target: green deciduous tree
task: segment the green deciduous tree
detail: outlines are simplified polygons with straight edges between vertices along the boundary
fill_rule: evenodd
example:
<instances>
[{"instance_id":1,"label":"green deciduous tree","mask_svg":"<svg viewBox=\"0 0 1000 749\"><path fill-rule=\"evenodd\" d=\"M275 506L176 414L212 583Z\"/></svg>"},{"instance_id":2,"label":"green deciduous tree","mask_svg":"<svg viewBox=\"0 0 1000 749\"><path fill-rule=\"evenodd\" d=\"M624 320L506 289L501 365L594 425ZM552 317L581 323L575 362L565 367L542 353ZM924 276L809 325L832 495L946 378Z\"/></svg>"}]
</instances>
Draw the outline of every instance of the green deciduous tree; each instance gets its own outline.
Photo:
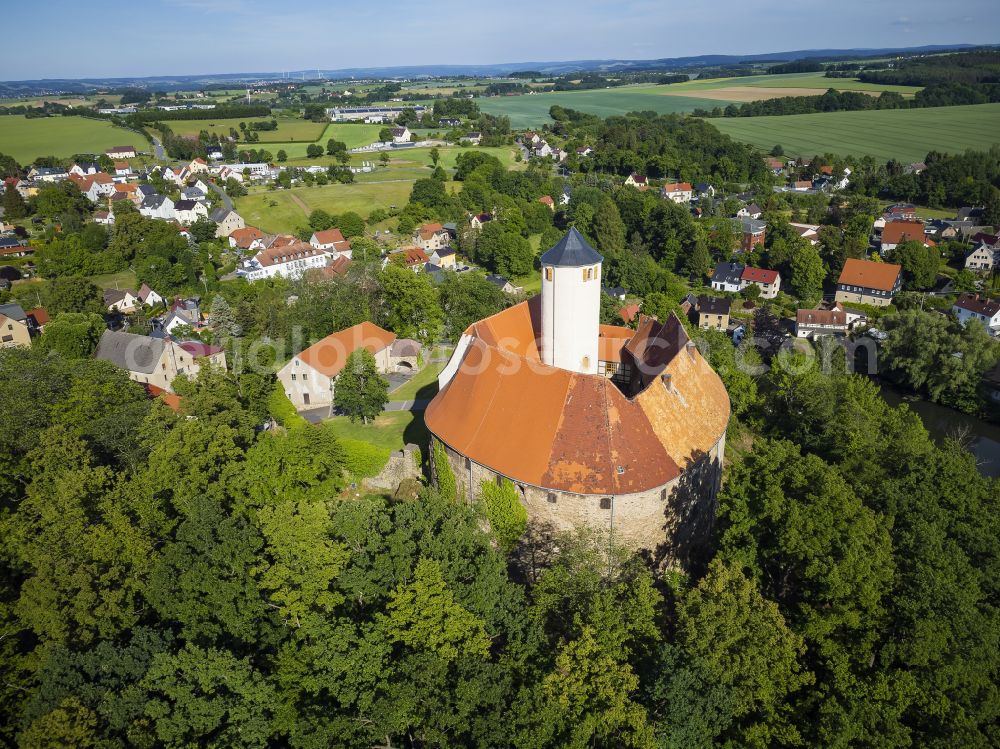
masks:
<instances>
[{"instance_id":1,"label":"green deciduous tree","mask_svg":"<svg viewBox=\"0 0 1000 749\"><path fill-rule=\"evenodd\" d=\"M505 552L509 552L527 528L527 512L519 500L518 491L510 480L502 479L499 481L483 480L480 485L480 496L484 504L485 512L499 547Z\"/></svg>"},{"instance_id":2,"label":"green deciduous tree","mask_svg":"<svg viewBox=\"0 0 1000 749\"><path fill-rule=\"evenodd\" d=\"M401 266L389 263L381 276L385 305L386 325L399 336L416 338L423 343L429 343L435 341L441 333L444 317L440 304L440 294L427 274L417 274Z\"/></svg>"},{"instance_id":3,"label":"green deciduous tree","mask_svg":"<svg viewBox=\"0 0 1000 749\"><path fill-rule=\"evenodd\" d=\"M379 372L373 355L365 349L358 349L350 354L344 367L335 382L334 405L353 421L362 420L366 425L370 419L374 419L383 409L388 401L388 383Z\"/></svg>"},{"instance_id":4,"label":"green deciduous tree","mask_svg":"<svg viewBox=\"0 0 1000 749\"><path fill-rule=\"evenodd\" d=\"M790 283L794 292L805 305L814 304L822 296L823 286L827 273L817 248L804 242L796 251L789 262L791 273Z\"/></svg>"},{"instance_id":5,"label":"green deciduous tree","mask_svg":"<svg viewBox=\"0 0 1000 749\"><path fill-rule=\"evenodd\" d=\"M55 351L67 358L80 358L89 357L95 350L103 332L107 328L102 316L92 313L69 313L58 314L46 324L39 345L45 351Z\"/></svg>"}]
</instances>

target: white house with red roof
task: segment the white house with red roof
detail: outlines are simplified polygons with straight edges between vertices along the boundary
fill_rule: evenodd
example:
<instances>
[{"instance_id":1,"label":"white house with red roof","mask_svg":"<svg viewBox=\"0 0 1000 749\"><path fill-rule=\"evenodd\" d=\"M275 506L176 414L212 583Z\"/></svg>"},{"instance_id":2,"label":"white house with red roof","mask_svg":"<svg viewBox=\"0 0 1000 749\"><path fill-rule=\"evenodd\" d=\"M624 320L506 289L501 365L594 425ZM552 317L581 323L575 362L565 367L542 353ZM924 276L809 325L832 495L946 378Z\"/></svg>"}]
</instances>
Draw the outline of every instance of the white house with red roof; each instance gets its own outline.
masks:
<instances>
[{"instance_id":1,"label":"white house with red roof","mask_svg":"<svg viewBox=\"0 0 1000 749\"><path fill-rule=\"evenodd\" d=\"M325 267L335 256L333 252L318 249L304 242L297 242L292 244L260 250L255 256L244 263L243 274L248 281L252 282L277 276L293 279L301 277L307 270Z\"/></svg>"},{"instance_id":2,"label":"white house with red roof","mask_svg":"<svg viewBox=\"0 0 1000 749\"><path fill-rule=\"evenodd\" d=\"M310 239L309 244L316 249L326 251L340 255L346 255L350 260L351 256L351 244L343 235L339 228L333 228L331 229L314 232Z\"/></svg>"},{"instance_id":3,"label":"white house with red roof","mask_svg":"<svg viewBox=\"0 0 1000 749\"><path fill-rule=\"evenodd\" d=\"M691 184L686 182L679 183L668 183L663 185L661 189L661 197L679 204L690 202L693 195L693 189Z\"/></svg>"},{"instance_id":4,"label":"white house with red roof","mask_svg":"<svg viewBox=\"0 0 1000 749\"><path fill-rule=\"evenodd\" d=\"M450 244L450 233L439 223L429 223L421 226L415 233L413 237L413 242L426 252L432 252L436 250L444 248Z\"/></svg>"}]
</instances>

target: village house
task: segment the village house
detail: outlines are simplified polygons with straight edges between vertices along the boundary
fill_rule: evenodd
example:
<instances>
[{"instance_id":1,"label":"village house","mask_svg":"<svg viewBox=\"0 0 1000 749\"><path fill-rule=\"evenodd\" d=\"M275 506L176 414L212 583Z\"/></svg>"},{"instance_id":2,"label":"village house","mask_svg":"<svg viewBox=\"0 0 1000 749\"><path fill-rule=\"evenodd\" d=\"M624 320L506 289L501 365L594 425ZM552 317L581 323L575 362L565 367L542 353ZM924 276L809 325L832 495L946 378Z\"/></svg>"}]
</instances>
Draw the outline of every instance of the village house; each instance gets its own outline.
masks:
<instances>
[{"instance_id":1,"label":"village house","mask_svg":"<svg viewBox=\"0 0 1000 749\"><path fill-rule=\"evenodd\" d=\"M308 269L325 267L334 255L324 250L319 250L303 241L288 245L262 250L244 264L243 271L247 280L251 282L276 276L293 279L299 278Z\"/></svg>"},{"instance_id":2,"label":"village house","mask_svg":"<svg viewBox=\"0 0 1000 749\"><path fill-rule=\"evenodd\" d=\"M0 304L0 347L31 346L28 317L21 306L15 303Z\"/></svg>"},{"instance_id":3,"label":"village house","mask_svg":"<svg viewBox=\"0 0 1000 749\"><path fill-rule=\"evenodd\" d=\"M220 348L192 342L180 344L166 338L158 338L115 331L104 330L94 358L111 362L128 372L131 380L141 383L156 386L173 393L172 382L180 374L193 379L206 363L225 369L225 351Z\"/></svg>"},{"instance_id":4,"label":"village house","mask_svg":"<svg viewBox=\"0 0 1000 749\"><path fill-rule=\"evenodd\" d=\"M210 169L208 164L204 159L197 157L190 162L187 167L188 171L193 174L202 173L208 173Z\"/></svg>"},{"instance_id":5,"label":"village house","mask_svg":"<svg viewBox=\"0 0 1000 749\"><path fill-rule=\"evenodd\" d=\"M134 291L127 289L105 289L103 293L104 304L109 312L116 312L129 313L133 312L140 301L138 297Z\"/></svg>"},{"instance_id":6,"label":"village house","mask_svg":"<svg viewBox=\"0 0 1000 749\"><path fill-rule=\"evenodd\" d=\"M473 230L479 230L486 223L492 220L493 216L489 213L482 213L471 216L469 220L470 226Z\"/></svg>"},{"instance_id":7,"label":"village house","mask_svg":"<svg viewBox=\"0 0 1000 749\"><path fill-rule=\"evenodd\" d=\"M229 247L245 250L251 249L254 242L264 237L264 233L259 229L255 227L245 227L234 230L228 236Z\"/></svg>"},{"instance_id":8,"label":"village house","mask_svg":"<svg viewBox=\"0 0 1000 749\"><path fill-rule=\"evenodd\" d=\"M184 187L181 191L181 197L187 200L202 201L206 199L207 193L197 186L190 186L188 187Z\"/></svg>"},{"instance_id":9,"label":"village house","mask_svg":"<svg viewBox=\"0 0 1000 749\"><path fill-rule=\"evenodd\" d=\"M813 188L813 184L811 180L795 180L792 184L792 190L801 192L810 190Z\"/></svg>"},{"instance_id":10,"label":"village house","mask_svg":"<svg viewBox=\"0 0 1000 749\"><path fill-rule=\"evenodd\" d=\"M648 189L648 181L647 177L633 172L626 179L624 183L626 186L633 187L640 190L644 190Z\"/></svg>"},{"instance_id":11,"label":"village house","mask_svg":"<svg viewBox=\"0 0 1000 749\"><path fill-rule=\"evenodd\" d=\"M396 127L391 129L392 137L392 142L397 144L402 143L409 143L411 140L412 134L407 127L403 126L404 127Z\"/></svg>"},{"instance_id":12,"label":"village house","mask_svg":"<svg viewBox=\"0 0 1000 749\"><path fill-rule=\"evenodd\" d=\"M414 234L413 242L422 249L427 252L431 252L449 245L451 237L447 230L439 223L431 223L422 225Z\"/></svg>"},{"instance_id":13,"label":"village house","mask_svg":"<svg viewBox=\"0 0 1000 749\"><path fill-rule=\"evenodd\" d=\"M78 163L74 162L69 169L69 174L83 177L93 174L95 174L100 171L100 166L95 162L82 162Z\"/></svg>"},{"instance_id":14,"label":"village house","mask_svg":"<svg viewBox=\"0 0 1000 749\"><path fill-rule=\"evenodd\" d=\"M547 206L551 211L555 212L555 205L554 201L552 197L548 195L544 195L538 198L538 202L543 204Z\"/></svg>"},{"instance_id":15,"label":"village house","mask_svg":"<svg viewBox=\"0 0 1000 749\"><path fill-rule=\"evenodd\" d=\"M763 211L756 203L751 203L741 207L736 213L736 217L741 218L748 218L756 220L761 218Z\"/></svg>"},{"instance_id":16,"label":"village house","mask_svg":"<svg viewBox=\"0 0 1000 749\"><path fill-rule=\"evenodd\" d=\"M208 218L208 211L206 207L203 203L191 200L179 200L174 205L174 216L182 225L189 225L202 218Z\"/></svg>"},{"instance_id":17,"label":"village house","mask_svg":"<svg viewBox=\"0 0 1000 749\"><path fill-rule=\"evenodd\" d=\"M133 176L134 173L131 166L128 161L115 161L113 165L116 176L125 177Z\"/></svg>"},{"instance_id":18,"label":"village house","mask_svg":"<svg viewBox=\"0 0 1000 749\"><path fill-rule=\"evenodd\" d=\"M138 300L143 304L147 306L153 307L163 303L164 301L163 297L153 290L145 283L143 283L137 295Z\"/></svg>"},{"instance_id":19,"label":"village house","mask_svg":"<svg viewBox=\"0 0 1000 749\"><path fill-rule=\"evenodd\" d=\"M819 233L820 225L816 225L800 223L790 223L789 225L804 239L808 241L811 245L816 246L819 242Z\"/></svg>"},{"instance_id":20,"label":"village house","mask_svg":"<svg viewBox=\"0 0 1000 749\"><path fill-rule=\"evenodd\" d=\"M343 370L351 353L363 347L374 356L378 369L382 374L416 367L416 353L411 350L403 357L393 357L392 352L393 345L397 340L396 335L370 322L364 322L330 335L292 357L288 363L278 371L277 377L290 401L298 409L332 405L334 399L336 379Z\"/></svg>"},{"instance_id":21,"label":"village house","mask_svg":"<svg viewBox=\"0 0 1000 749\"><path fill-rule=\"evenodd\" d=\"M866 322L867 318L863 313L848 309L838 302L832 305L824 304L815 309L799 309L796 313L796 337L803 338L814 338L827 335L845 335L859 324Z\"/></svg>"},{"instance_id":22,"label":"village house","mask_svg":"<svg viewBox=\"0 0 1000 749\"><path fill-rule=\"evenodd\" d=\"M900 290L902 281L901 266L893 264L850 258L845 263L838 281L835 300L839 302L885 306L890 304L895 294Z\"/></svg>"},{"instance_id":23,"label":"village house","mask_svg":"<svg viewBox=\"0 0 1000 749\"><path fill-rule=\"evenodd\" d=\"M991 335L997 336L1000 332L1000 302L986 298L976 294L966 292L960 294L952 307L952 311L957 317L959 322L963 325L967 324L969 320L978 320Z\"/></svg>"},{"instance_id":24,"label":"village house","mask_svg":"<svg viewBox=\"0 0 1000 749\"><path fill-rule=\"evenodd\" d=\"M593 154L593 149L587 145L582 147L577 147L575 150L576 154L581 157L588 157Z\"/></svg>"},{"instance_id":25,"label":"village house","mask_svg":"<svg viewBox=\"0 0 1000 749\"><path fill-rule=\"evenodd\" d=\"M479 145L482 139L481 132L473 131L466 134L460 138L460 142L466 143L477 146Z\"/></svg>"},{"instance_id":26,"label":"village house","mask_svg":"<svg viewBox=\"0 0 1000 749\"><path fill-rule=\"evenodd\" d=\"M506 294L513 295L517 293L520 289L514 285L507 279L504 276L496 274L488 274L485 279L498 288Z\"/></svg>"},{"instance_id":27,"label":"village house","mask_svg":"<svg viewBox=\"0 0 1000 749\"><path fill-rule=\"evenodd\" d=\"M100 172L84 177L80 177L72 176L71 178L81 191L92 203L98 203L101 199L112 195L116 190L116 186L112 177L106 173Z\"/></svg>"},{"instance_id":28,"label":"village house","mask_svg":"<svg viewBox=\"0 0 1000 749\"><path fill-rule=\"evenodd\" d=\"M26 312L29 331L33 334L41 334L44 330L45 325L49 322L50 317L46 308L42 307L36 307Z\"/></svg>"},{"instance_id":29,"label":"village house","mask_svg":"<svg viewBox=\"0 0 1000 749\"><path fill-rule=\"evenodd\" d=\"M702 295L697 297L689 313L694 324L700 329L712 329L724 331L728 328L730 319L731 301L727 298L720 298Z\"/></svg>"},{"instance_id":30,"label":"village house","mask_svg":"<svg viewBox=\"0 0 1000 749\"><path fill-rule=\"evenodd\" d=\"M734 293L739 292L743 287L742 273L745 267L743 264L732 262L720 262L716 266L710 282L712 288L718 291Z\"/></svg>"},{"instance_id":31,"label":"village house","mask_svg":"<svg viewBox=\"0 0 1000 749\"><path fill-rule=\"evenodd\" d=\"M429 262L441 269L452 268L456 267L456 252L450 245L442 248L434 250L429 257Z\"/></svg>"},{"instance_id":32,"label":"village house","mask_svg":"<svg viewBox=\"0 0 1000 749\"><path fill-rule=\"evenodd\" d=\"M716 190L712 184L704 182L694 183L693 187L694 193L699 197L705 197L714 198L716 194Z\"/></svg>"},{"instance_id":33,"label":"village house","mask_svg":"<svg viewBox=\"0 0 1000 749\"><path fill-rule=\"evenodd\" d=\"M173 201L168 197L156 194L153 194L143 199L139 207L139 213L147 217L158 219L171 220L175 218L174 205Z\"/></svg>"},{"instance_id":34,"label":"village house","mask_svg":"<svg viewBox=\"0 0 1000 749\"><path fill-rule=\"evenodd\" d=\"M770 299L775 298L779 290L781 280L778 271L746 266L741 275L741 279L744 289L753 284L761 288L761 298Z\"/></svg>"},{"instance_id":35,"label":"village house","mask_svg":"<svg viewBox=\"0 0 1000 749\"><path fill-rule=\"evenodd\" d=\"M907 241L915 241L926 244L926 240L923 223L918 221L890 221L884 227L881 234L880 253L884 254L893 250L901 243Z\"/></svg>"},{"instance_id":36,"label":"village house","mask_svg":"<svg viewBox=\"0 0 1000 749\"><path fill-rule=\"evenodd\" d=\"M343 254L351 259L351 245L349 241L344 238L340 229L336 228L314 232L310 239L309 244L316 249L338 254Z\"/></svg>"},{"instance_id":37,"label":"village house","mask_svg":"<svg viewBox=\"0 0 1000 749\"><path fill-rule=\"evenodd\" d=\"M114 214L108 211L96 211L93 216L94 223L109 226L114 224Z\"/></svg>"},{"instance_id":38,"label":"village house","mask_svg":"<svg viewBox=\"0 0 1000 749\"><path fill-rule=\"evenodd\" d=\"M692 199L693 191L692 185L686 182L680 183L670 183L664 184L661 188L661 197L680 204L689 202Z\"/></svg>"},{"instance_id":39,"label":"village house","mask_svg":"<svg viewBox=\"0 0 1000 749\"><path fill-rule=\"evenodd\" d=\"M105 153L108 157L114 160L119 159L128 159L135 158L137 155L135 148L131 146L117 146L107 150Z\"/></svg>"},{"instance_id":40,"label":"village house","mask_svg":"<svg viewBox=\"0 0 1000 749\"><path fill-rule=\"evenodd\" d=\"M739 235L739 249L745 252L750 252L758 245L764 244L766 233L766 222L746 217L732 219L737 234Z\"/></svg>"},{"instance_id":41,"label":"village house","mask_svg":"<svg viewBox=\"0 0 1000 749\"><path fill-rule=\"evenodd\" d=\"M227 237L234 231L245 227L244 219L235 211L221 206L213 211L210 215L210 219L216 223L217 227L215 235L218 238Z\"/></svg>"},{"instance_id":42,"label":"village house","mask_svg":"<svg viewBox=\"0 0 1000 749\"><path fill-rule=\"evenodd\" d=\"M69 178L69 172L61 167L32 167L27 174L27 179L37 182L47 182L52 183L61 181Z\"/></svg>"},{"instance_id":43,"label":"village house","mask_svg":"<svg viewBox=\"0 0 1000 749\"><path fill-rule=\"evenodd\" d=\"M996 265L998 251L984 242L982 242L970 252L965 261L964 267L970 270L980 272L991 272Z\"/></svg>"}]
</instances>

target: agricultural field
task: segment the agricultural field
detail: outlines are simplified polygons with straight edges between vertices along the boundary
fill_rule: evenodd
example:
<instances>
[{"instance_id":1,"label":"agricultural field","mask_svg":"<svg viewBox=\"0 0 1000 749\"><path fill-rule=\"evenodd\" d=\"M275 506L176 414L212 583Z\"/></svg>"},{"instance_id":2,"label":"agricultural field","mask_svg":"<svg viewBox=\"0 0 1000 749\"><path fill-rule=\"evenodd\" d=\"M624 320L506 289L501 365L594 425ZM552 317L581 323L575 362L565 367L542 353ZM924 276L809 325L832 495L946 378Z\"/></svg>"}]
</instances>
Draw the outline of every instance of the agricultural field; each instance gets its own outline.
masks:
<instances>
[{"instance_id":1,"label":"agricultural field","mask_svg":"<svg viewBox=\"0 0 1000 749\"><path fill-rule=\"evenodd\" d=\"M322 137L326 125L302 119L276 116L278 117L251 117L243 118L188 120L172 120L166 122L176 134L195 137L203 130L222 136L228 136L231 128L238 130L241 122L245 122L248 127L254 122L268 122L273 118L278 124L277 130L269 131L265 130L257 131L260 144L269 143L301 142L310 143Z\"/></svg>"},{"instance_id":2,"label":"agricultural field","mask_svg":"<svg viewBox=\"0 0 1000 749\"><path fill-rule=\"evenodd\" d=\"M78 153L100 153L117 145L133 145L139 150L150 150L148 142L138 133L115 126L108 122L80 117L49 117L28 119L18 115L0 116L0 151L12 156L21 164L29 163L41 156L69 157Z\"/></svg>"},{"instance_id":3,"label":"agricultural field","mask_svg":"<svg viewBox=\"0 0 1000 749\"><path fill-rule=\"evenodd\" d=\"M862 156L868 155L881 160L895 159L907 162L921 161L930 150L955 153L970 149L984 150L1000 141L1000 103L907 110L862 111L738 118L714 118L709 121L720 130L734 138L768 150L776 144L782 145L786 154L808 156L825 153Z\"/></svg>"},{"instance_id":4,"label":"agricultural field","mask_svg":"<svg viewBox=\"0 0 1000 749\"><path fill-rule=\"evenodd\" d=\"M551 122L547 112L555 104L605 117L633 111L651 110L662 114L690 112L697 108L711 109L719 105L787 96L818 95L829 89L879 92L887 89L911 96L919 87L867 84L851 79L828 79L814 73L801 74L765 75L701 80L665 85L645 84L606 89L568 92L557 92L509 97L491 97L477 100L481 110L495 115L504 114L510 117L512 126L516 128L536 127Z\"/></svg>"}]
</instances>

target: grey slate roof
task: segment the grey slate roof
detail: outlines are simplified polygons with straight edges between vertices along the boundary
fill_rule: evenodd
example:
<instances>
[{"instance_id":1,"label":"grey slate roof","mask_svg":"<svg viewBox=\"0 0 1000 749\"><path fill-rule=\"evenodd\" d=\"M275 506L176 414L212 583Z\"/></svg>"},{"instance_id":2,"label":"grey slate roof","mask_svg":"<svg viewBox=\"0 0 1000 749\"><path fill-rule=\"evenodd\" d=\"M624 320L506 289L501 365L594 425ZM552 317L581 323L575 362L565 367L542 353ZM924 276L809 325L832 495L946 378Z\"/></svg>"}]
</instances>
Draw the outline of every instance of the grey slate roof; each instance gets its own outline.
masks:
<instances>
[{"instance_id":1,"label":"grey slate roof","mask_svg":"<svg viewBox=\"0 0 1000 749\"><path fill-rule=\"evenodd\" d=\"M707 314L726 315L730 314L731 304L729 299L704 296L697 297L697 309L699 313Z\"/></svg>"},{"instance_id":2,"label":"grey slate roof","mask_svg":"<svg viewBox=\"0 0 1000 749\"><path fill-rule=\"evenodd\" d=\"M153 209L158 208L165 202L165 197L157 194L152 194L142 199L141 208L151 208Z\"/></svg>"},{"instance_id":3,"label":"grey slate roof","mask_svg":"<svg viewBox=\"0 0 1000 749\"><path fill-rule=\"evenodd\" d=\"M591 247L575 227L571 227L564 237L555 245L541 256L542 265L549 265L567 267L578 267L597 264L603 262L603 257Z\"/></svg>"},{"instance_id":4,"label":"grey slate roof","mask_svg":"<svg viewBox=\"0 0 1000 749\"><path fill-rule=\"evenodd\" d=\"M8 318L18 321L25 322L27 317L22 307L16 303L8 303L6 304L0 304L0 314Z\"/></svg>"},{"instance_id":5,"label":"grey slate roof","mask_svg":"<svg viewBox=\"0 0 1000 749\"><path fill-rule=\"evenodd\" d=\"M227 216L231 212L224 206L220 206L213 210L210 216L211 220L217 223L221 223Z\"/></svg>"},{"instance_id":6,"label":"grey slate roof","mask_svg":"<svg viewBox=\"0 0 1000 749\"><path fill-rule=\"evenodd\" d=\"M745 265L733 262L721 262L716 265L711 281L714 283L726 283L732 285L739 285Z\"/></svg>"},{"instance_id":7,"label":"grey slate roof","mask_svg":"<svg viewBox=\"0 0 1000 749\"><path fill-rule=\"evenodd\" d=\"M176 211L188 211L193 210L197 202L193 200L185 200L187 199L177 201L174 206Z\"/></svg>"},{"instance_id":8,"label":"grey slate roof","mask_svg":"<svg viewBox=\"0 0 1000 749\"><path fill-rule=\"evenodd\" d=\"M149 374L153 372L166 346L166 342L162 339L109 330L104 330L94 358L109 361L128 371Z\"/></svg>"}]
</instances>

